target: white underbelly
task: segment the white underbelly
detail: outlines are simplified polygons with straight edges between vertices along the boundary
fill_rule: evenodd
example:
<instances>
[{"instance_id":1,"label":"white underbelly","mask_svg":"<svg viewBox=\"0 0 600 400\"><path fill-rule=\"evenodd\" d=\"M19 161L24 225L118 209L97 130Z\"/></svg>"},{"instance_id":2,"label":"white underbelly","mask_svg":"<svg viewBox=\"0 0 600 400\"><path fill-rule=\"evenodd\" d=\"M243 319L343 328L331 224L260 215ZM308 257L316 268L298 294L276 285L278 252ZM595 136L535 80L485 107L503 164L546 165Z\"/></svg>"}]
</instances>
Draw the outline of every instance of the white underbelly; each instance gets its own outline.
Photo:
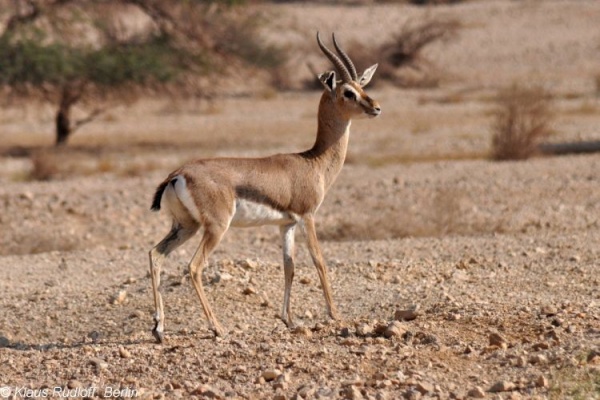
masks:
<instances>
[{"instance_id":1,"label":"white underbelly","mask_svg":"<svg viewBox=\"0 0 600 400\"><path fill-rule=\"evenodd\" d=\"M266 225L285 225L298 220L298 217L292 213L283 212L264 204L242 199L236 199L234 207L234 213L230 225L236 227L248 227Z\"/></svg>"}]
</instances>

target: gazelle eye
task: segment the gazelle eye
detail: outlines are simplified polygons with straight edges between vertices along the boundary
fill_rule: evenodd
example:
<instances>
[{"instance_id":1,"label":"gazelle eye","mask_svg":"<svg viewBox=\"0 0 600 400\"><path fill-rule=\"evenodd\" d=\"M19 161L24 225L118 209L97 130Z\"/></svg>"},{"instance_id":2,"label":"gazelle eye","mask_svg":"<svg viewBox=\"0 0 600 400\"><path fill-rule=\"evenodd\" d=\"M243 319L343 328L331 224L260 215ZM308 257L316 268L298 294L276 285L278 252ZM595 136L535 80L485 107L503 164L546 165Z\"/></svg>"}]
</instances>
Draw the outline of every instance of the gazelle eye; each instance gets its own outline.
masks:
<instances>
[{"instance_id":1,"label":"gazelle eye","mask_svg":"<svg viewBox=\"0 0 600 400\"><path fill-rule=\"evenodd\" d=\"M343 94L345 98L346 97L348 99L354 100L356 97L355 93L353 91L349 90L345 90Z\"/></svg>"}]
</instances>

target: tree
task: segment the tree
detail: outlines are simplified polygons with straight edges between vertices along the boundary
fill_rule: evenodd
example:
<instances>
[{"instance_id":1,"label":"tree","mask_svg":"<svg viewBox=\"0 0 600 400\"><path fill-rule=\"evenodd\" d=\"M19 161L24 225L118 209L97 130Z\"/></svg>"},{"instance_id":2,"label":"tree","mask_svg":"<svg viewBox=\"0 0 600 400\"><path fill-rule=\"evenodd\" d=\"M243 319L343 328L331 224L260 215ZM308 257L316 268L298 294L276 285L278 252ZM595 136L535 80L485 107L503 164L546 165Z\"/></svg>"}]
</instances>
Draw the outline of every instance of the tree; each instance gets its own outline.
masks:
<instances>
[{"instance_id":1,"label":"tree","mask_svg":"<svg viewBox=\"0 0 600 400\"><path fill-rule=\"evenodd\" d=\"M70 0L14 0L4 6L0 0L0 10L9 11L2 30L2 15L0 11L0 84L9 94L8 99L34 98L55 104L56 145L64 145L73 132L102 113L111 103L135 100L139 95L150 91L194 95L201 93L202 86L198 78L224 66L244 62L260 62L261 52L268 54L266 47L256 40L255 29L247 22L253 20L250 15L239 18L232 17L227 6L199 1L135 0L114 1ZM228 32L239 32L240 28L230 29L236 24L247 27L241 36L255 44L255 55L243 54L249 46L236 47L227 42ZM77 104L88 106L88 116L77 120L72 119L72 109Z\"/></svg>"}]
</instances>

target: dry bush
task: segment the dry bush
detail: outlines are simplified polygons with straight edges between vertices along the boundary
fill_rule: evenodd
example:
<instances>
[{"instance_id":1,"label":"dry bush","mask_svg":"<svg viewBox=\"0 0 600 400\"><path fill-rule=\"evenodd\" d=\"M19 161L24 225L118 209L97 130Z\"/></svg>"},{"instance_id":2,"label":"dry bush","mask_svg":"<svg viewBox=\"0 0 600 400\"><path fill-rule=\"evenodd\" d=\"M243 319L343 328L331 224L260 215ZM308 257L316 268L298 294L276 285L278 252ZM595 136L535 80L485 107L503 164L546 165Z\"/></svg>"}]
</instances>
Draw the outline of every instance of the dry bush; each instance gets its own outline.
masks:
<instances>
[{"instance_id":1,"label":"dry bush","mask_svg":"<svg viewBox=\"0 0 600 400\"><path fill-rule=\"evenodd\" d=\"M539 86L529 87L514 85L500 91L497 96L497 107L492 125L492 158L496 160L512 160L527 159L536 153L541 140L550 135L553 115L553 98L546 90Z\"/></svg>"},{"instance_id":2,"label":"dry bush","mask_svg":"<svg viewBox=\"0 0 600 400\"><path fill-rule=\"evenodd\" d=\"M424 49L437 42L451 40L456 37L461 25L459 21L452 19L445 19L434 18L415 23L408 21L391 40L376 48L357 43L352 44L350 53L358 66L369 65L376 59L379 63L378 76L382 79L388 80L401 87L434 87L439 84L440 76L435 66L424 54Z\"/></svg>"}]
</instances>

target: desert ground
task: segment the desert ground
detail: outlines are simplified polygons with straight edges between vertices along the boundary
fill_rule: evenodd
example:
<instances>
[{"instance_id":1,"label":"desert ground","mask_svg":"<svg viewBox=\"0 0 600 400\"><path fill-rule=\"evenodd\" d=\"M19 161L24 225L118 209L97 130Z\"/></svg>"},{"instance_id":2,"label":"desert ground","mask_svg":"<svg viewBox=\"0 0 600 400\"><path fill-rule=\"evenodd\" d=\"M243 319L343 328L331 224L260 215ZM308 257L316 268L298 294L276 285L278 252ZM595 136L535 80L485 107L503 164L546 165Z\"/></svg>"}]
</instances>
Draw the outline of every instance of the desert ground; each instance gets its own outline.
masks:
<instances>
[{"instance_id":1,"label":"desert ground","mask_svg":"<svg viewBox=\"0 0 600 400\"><path fill-rule=\"evenodd\" d=\"M600 399L600 157L596 154L534 157L523 161L496 162L489 159L495 91L514 83L543 85L555 98L552 143L600 139L600 1L471 1L428 8L391 3L362 5L296 4L260 5L274 22L265 28L265 38L301 48L293 78L299 83L310 76L306 58L327 70L314 40L314 31L335 32L345 41L375 42L388 39L406 21L435 16L458 18L462 27L457 37L426 50L441 77L437 88L407 89L376 82L367 93L380 102L383 112L378 119L354 120L346 165L317 213L317 228L342 320L329 321L318 278L300 234L291 305L298 328L288 329L280 319L284 283L279 232L275 227L230 230L211 258L203 277L206 294L227 334L216 339L210 331L186 271L200 238L195 237L172 254L163 267L162 288L166 311L166 344L156 344L151 334L153 305L147 253L170 229L168 217L149 210L156 185L174 168L193 157L256 156L305 150L313 143L319 91L256 89L231 86L210 102L180 102L154 98L116 109L78 131L66 149L52 149L52 109L19 107L0 109L0 395L4 398L66 397L71 398L364 399L564 399Z\"/></svg>"}]
</instances>

